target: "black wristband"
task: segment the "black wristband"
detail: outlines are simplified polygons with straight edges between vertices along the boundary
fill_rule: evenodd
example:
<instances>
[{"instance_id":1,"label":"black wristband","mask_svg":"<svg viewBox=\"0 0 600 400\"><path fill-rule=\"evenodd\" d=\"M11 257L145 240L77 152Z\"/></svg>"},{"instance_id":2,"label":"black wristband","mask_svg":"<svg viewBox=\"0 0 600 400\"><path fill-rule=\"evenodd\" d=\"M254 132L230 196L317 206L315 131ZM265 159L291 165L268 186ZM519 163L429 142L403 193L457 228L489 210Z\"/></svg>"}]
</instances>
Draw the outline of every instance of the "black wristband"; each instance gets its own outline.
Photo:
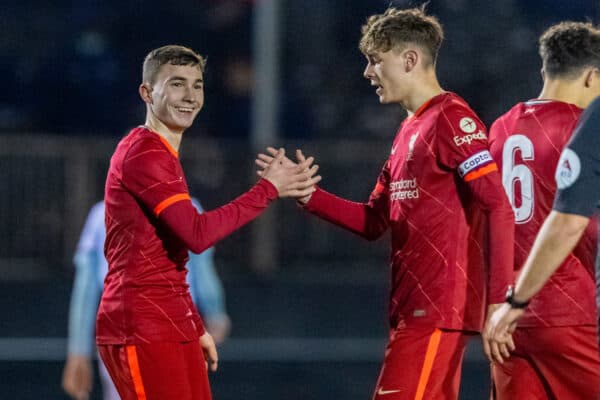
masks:
<instances>
[{"instance_id":1,"label":"black wristband","mask_svg":"<svg viewBox=\"0 0 600 400\"><path fill-rule=\"evenodd\" d=\"M511 307L512 308L519 309L523 309L527 307L529 305L530 301L525 301L521 302L516 300L513 298L514 292L514 288L511 284L511 286L509 286L506 295L506 301Z\"/></svg>"}]
</instances>

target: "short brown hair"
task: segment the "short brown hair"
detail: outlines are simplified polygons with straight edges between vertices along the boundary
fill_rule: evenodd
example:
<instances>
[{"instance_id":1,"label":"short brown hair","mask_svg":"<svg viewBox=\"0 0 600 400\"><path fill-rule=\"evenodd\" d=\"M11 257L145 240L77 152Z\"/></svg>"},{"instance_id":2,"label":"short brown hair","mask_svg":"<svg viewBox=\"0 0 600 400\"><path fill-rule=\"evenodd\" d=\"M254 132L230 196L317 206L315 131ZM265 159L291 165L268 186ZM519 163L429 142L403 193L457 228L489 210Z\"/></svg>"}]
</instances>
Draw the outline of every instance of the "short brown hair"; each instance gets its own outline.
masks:
<instances>
[{"instance_id":1,"label":"short brown hair","mask_svg":"<svg viewBox=\"0 0 600 400\"><path fill-rule=\"evenodd\" d=\"M190 48L178 45L166 45L151 51L145 58L143 65L143 82L153 83L161 67L166 64L198 66L203 73L206 61L203 57Z\"/></svg>"},{"instance_id":2,"label":"short brown hair","mask_svg":"<svg viewBox=\"0 0 600 400\"><path fill-rule=\"evenodd\" d=\"M539 53L543 61L543 68L546 75L550 78L574 78L585 68L590 66L600 68L600 30L590 23L566 21L552 26L543 33L539 40Z\"/></svg>"},{"instance_id":3,"label":"short brown hair","mask_svg":"<svg viewBox=\"0 0 600 400\"><path fill-rule=\"evenodd\" d=\"M402 10L390 7L384 13L370 16L362 27L362 36L358 48L365 54L375 51L387 52L392 49L401 49L408 43L416 44L426 51L430 57L431 64L435 64L438 52L444 38L443 30L438 18L425 14L425 4L420 7Z\"/></svg>"}]
</instances>

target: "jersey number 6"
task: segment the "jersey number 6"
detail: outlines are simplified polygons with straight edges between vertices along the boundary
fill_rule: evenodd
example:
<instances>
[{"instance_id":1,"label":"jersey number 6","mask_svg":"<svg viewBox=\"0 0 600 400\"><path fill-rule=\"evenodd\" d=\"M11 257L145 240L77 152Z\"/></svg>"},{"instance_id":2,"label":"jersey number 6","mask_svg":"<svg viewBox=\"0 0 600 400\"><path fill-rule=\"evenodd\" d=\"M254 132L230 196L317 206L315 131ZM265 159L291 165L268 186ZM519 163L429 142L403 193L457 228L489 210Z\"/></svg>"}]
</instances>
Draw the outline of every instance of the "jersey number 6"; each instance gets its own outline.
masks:
<instances>
[{"instance_id":1,"label":"jersey number 6","mask_svg":"<svg viewBox=\"0 0 600 400\"><path fill-rule=\"evenodd\" d=\"M507 138L503 147L502 172L502 181L515 215L515 222L518 224L523 224L529 221L533 217L534 198L533 176L531 171L525 164L515 164L515 154L520 151L521 159L529 161L534 159L534 151L533 144L530 139L518 133ZM517 193L516 188L518 184L520 187L520 202L516 197Z\"/></svg>"}]
</instances>

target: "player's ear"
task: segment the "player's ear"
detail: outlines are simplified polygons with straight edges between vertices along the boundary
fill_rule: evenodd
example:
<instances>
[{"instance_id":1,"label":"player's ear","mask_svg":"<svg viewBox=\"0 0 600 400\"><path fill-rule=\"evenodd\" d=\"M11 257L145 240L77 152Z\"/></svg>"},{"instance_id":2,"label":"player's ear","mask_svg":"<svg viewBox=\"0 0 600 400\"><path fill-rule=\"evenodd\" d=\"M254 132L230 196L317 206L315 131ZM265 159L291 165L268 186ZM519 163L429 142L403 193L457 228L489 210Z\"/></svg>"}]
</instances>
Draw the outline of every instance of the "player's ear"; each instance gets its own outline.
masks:
<instances>
[{"instance_id":1,"label":"player's ear","mask_svg":"<svg viewBox=\"0 0 600 400\"><path fill-rule=\"evenodd\" d=\"M416 50L409 49L404 52L405 71L408 72L412 71L415 67L419 60L419 54Z\"/></svg>"},{"instance_id":2,"label":"player's ear","mask_svg":"<svg viewBox=\"0 0 600 400\"><path fill-rule=\"evenodd\" d=\"M596 80L600 79L600 71L599 69L594 67L590 67L585 70L584 75L585 81L584 79L584 84L586 88L588 88L592 87L595 82L596 84Z\"/></svg>"},{"instance_id":3,"label":"player's ear","mask_svg":"<svg viewBox=\"0 0 600 400\"><path fill-rule=\"evenodd\" d=\"M540 71L541 77L543 82L545 82L545 71L543 67Z\"/></svg>"},{"instance_id":4,"label":"player's ear","mask_svg":"<svg viewBox=\"0 0 600 400\"><path fill-rule=\"evenodd\" d=\"M153 103L152 96L152 88L150 84L146 82L143 83L139 85L139 92L140 96L144 102L148 104L152 104Z\"/></svg>"}]
</instances>

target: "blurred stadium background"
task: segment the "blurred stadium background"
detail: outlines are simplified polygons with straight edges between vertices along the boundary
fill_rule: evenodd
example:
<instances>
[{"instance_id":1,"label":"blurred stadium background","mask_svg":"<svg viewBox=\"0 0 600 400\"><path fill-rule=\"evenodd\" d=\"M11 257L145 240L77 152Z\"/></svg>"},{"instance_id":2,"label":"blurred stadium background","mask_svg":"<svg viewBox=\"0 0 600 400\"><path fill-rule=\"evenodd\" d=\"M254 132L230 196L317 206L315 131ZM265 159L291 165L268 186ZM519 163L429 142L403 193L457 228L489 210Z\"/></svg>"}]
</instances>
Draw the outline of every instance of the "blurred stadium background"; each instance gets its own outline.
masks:
<instances>
[{"instance_id":1,"label":"blurred stadium background","mask_svg":"<svg viewBox=\"0 0 600 400\"><path fill-rule=\"evenodd\" d=\"M150 49L168 43L186 44L208 57L205 108L183 142L182 161L193 193L209 210L235 197L255 181L253 158L265 143L292 149L299 147L318 158L325 188L355 200L367 198L403 113L397 106L382 106L363 77L364 59L356 47L364 18L393 4L402 7L421 4L413 1L303 0L201 0L191 1L5 0L0 10L0 188L0 399L65 399L59 384L65 353L68 304L73 275L72 254L87 211L102 195L108 160L119 137L143 120L144 109L137 96L142 59ZM211 377L215 399L368 399L375 383L385 344L387 297L387 239L369 243L306 215L292 202L279 202L264 217L217 245L217 265L224 284L233 327L232 337L222 346L220 371ZM600 21L600 0L431 0L427 9L441 19L448 37L441 52L438 69L443 86L462 95L488 124L517 101L537 96L541 86L536 40L546 26L565 19ZM485 399L489 386L486 364L475 342L466 356L461 399ZM100 399L97 383L93 398Z\"/></svg>"}]
</instances>

